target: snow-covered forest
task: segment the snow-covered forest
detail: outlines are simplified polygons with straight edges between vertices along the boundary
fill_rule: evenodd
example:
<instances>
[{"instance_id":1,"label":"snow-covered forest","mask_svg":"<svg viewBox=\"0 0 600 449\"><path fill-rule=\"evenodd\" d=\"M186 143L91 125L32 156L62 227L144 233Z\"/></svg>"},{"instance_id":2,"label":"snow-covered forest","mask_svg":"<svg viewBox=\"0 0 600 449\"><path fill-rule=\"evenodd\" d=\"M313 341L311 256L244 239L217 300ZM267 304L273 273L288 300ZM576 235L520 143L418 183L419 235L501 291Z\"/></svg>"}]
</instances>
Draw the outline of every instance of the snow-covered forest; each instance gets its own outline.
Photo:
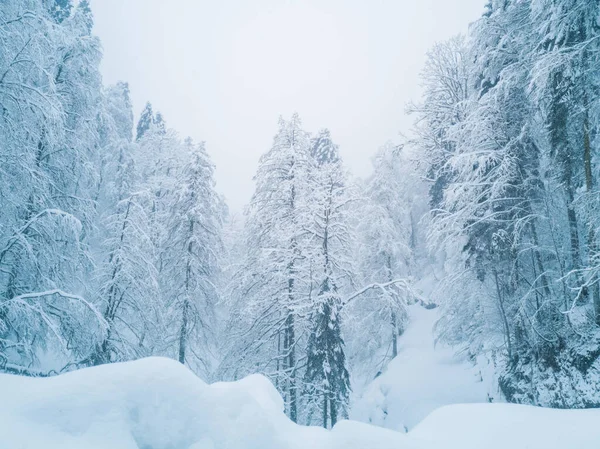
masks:
<instances>
[{"instance_id":1,"label":"snow-covered forest","mask_svg":"<svg viewBox=\"0 0 600 449\"><path fill-rule=\"evenodd\" d=\"M306 130L299 115L271 118L274 137L255 168L255 190L242 216L231 212L215 184L209 144L181 136L149 101L140 116L135 118L127 82L104 86L100 73L101 43L93 33L93 11L88 0L2 0L0 8L0 373L43 378L94 366L160 356L178 360L206 382L234 381L256 373L266 376L282 396L285 413L294 422L328 428L351 415L373 421L353 405L364 407L369 384L392 369L410 373L411 359L398 357L412 317L435 313L431 339L462 360L487 386L487 402L507 402L557 408L600 408L600 5L597 0L491 0L466 36L456 36L431 48L422 71L423 97L413 104L401 105L416 123L411 135L388 142L373 142L372 175L361 180L346 169L334 134L326 128Z\"/></svg>"}]
</instances>

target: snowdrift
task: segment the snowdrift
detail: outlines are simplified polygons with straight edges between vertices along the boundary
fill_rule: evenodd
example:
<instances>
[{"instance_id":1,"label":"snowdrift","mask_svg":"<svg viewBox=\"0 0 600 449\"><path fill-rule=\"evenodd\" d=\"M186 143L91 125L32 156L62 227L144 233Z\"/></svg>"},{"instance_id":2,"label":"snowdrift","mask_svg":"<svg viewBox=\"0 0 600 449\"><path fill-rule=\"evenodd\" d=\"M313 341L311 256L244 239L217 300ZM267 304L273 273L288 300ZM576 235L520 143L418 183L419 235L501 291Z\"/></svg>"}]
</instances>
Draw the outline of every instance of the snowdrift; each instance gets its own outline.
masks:
<instances>
[{"instance_id":1,"label":"snowdrift","mask_svg":"<svg viewBox=\"0 0 600 449\"><path fill-rule=\"evenodd\" d=\"M366 448L376 441L379 447L405 447L403 435L355 423L342 426L334 432L294 425L284 414L282 397L264 376L254 375L237 382L206 384L181 364L166 358L147 358L139 361L94 367L49 378L29 378L6 375L0 375L0 448L5 449L138 449L201 449Z\"/></svg>"},{"instance_id":2,"label":"snowdrift","mask_svg":"<svg viewBox=\"0 0 600 449\"><path fill-rule=\"evenodd\" d=\"M133 362L95 367L50 378L27 378L0 374L0 448L5 449L107 449L298 449L302 448L329 449L404 449L532 448L557 449L566 447L579 449L596 448L600 446L600 410L566 411L536 409L531 407L489 404L451 406L440 409L407 434L350 421L340 422L331 432L320 428L298 426L287 419L283 412L282 399L270 382L262 376L255 375L236 382L207 385L179 363L164 358L151 358Z\"/></svg>"},{"instance_id":3,"label":"snowdrift","mask_svg":"<svg viewBox=\"0 0 600 449\"><path fill-rule=\"evenodd\" d=\"M351 411L350 418L403 432L411 429L433 411L445 405L465 403L488 403L491 397L496 403L499 399L494 390L492 375L486 372L490 367L474 366L471 362L457 355L454 349L439 343L435 345L433 328L439 313L439 309L426 309L417 304L408 307L409 321L408 327L398 341L398 354L388 365L383 373L371 382L354 402Z\"/></svg>"},{"instance_id":4,"label":"snowdrift","mask_svg":"<svg viewBox=\"0 0 600 449\"><path fill-rule=\"evenodd\" d=\"M581 449L600 448L600 409L576 410L562 410L511 404L466 404L441 407L433 412L421 423L416 426L408 435L421 443L423 448L484 449Z\"/></svg>"}]
</instances>

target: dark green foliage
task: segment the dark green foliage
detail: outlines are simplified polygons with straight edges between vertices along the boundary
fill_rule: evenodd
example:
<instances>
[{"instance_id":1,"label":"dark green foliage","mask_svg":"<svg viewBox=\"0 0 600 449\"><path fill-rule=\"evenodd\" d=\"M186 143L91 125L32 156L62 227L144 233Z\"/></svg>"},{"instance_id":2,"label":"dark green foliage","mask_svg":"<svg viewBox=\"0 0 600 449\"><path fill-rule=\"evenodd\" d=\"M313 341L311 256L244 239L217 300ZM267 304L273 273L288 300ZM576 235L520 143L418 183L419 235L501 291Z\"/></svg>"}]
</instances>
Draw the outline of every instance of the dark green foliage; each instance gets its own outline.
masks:
<instances>
[{"instance_id":1,"label":"dark green foliage","mask_svg":"<svg viewBox=\"0 0 600 449\"><path fill-rule=\"evenodd\" d=\"M311 141L311 154L319 166L320 165L337 162L339 161L338 146L334 144L331 138L329 129L322 129Z\"/></svg>"},{"instance_id":2,"label":"dark green foliage","mask_svg":"<svg viewBox=\"0 0 600 449\"><path fill-rule=\"evenodd\" d=\"M151 103L147 102L140 116L136 129L136 141L140 140L144 135L151 127L154 120L154 115Z\"/></svg>"},{"instance_id":3,"label":"dark green foliage","mask_svg":"<svg viewBox=\"0 0 600 449\"><path fill-rule=\"evenodd\" d=\"M136 141L138 141L151 129L155 131L156 133L164 135L166 131L166 123L161 113L159 112L154 113L151 103L147 102L140 116L136 129Z\"/></svg>"},{"instance_id":4,"label":"dark green foliage","mask_svg":"<svg viewBox=\"0 0 600 449\"><path fill-rule=\"evenodd\" d=\"M320 305L318 309L312 318L313 326L308 342L307 357L307 364L305 376L306 391L311 401L316 402L320 409L323 418L322 425L327 428L329 422L332 427L340 417L345 417L350 391L350 381L348 372L346 368L346 360L344 350L344 343L341 335L339 299L329 293L329 285L325 283L319 296Z\"/></svg>"},{"instance_id":5,"label":"dark green foliage","mask_svg":"<svg viewBox=\"0 0 600 449\"><path fill-rule=\"evenodd\" d=\"M58 23L60 23L70 16L73 6L72 0L50 0L49 10L52 18Z\"/></svg>"}]
</instances>

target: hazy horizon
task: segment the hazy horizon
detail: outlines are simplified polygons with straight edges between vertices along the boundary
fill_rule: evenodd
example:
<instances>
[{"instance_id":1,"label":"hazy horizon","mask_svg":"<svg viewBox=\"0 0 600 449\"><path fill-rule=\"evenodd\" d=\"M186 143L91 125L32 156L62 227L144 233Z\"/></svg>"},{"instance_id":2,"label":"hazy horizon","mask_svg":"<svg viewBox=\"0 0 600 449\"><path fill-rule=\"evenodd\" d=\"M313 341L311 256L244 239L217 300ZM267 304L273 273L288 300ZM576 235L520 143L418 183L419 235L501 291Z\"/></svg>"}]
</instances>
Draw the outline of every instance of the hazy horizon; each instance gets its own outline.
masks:
<instances>
[{"instance_id":1,"label":"hazy horizon","mask_svg":"<svg viewBox=\"0 0 600 449\"><path fill-rule=\"evenodd\" d=\"M324 1L285 1L263 0L255 2L232 1L214 3L183 0L175 4L152 0L105 0L94 2L95 32L101 39L104 51L101 69L106 85L122 80L129 82L136 118L147 100L163 114L169 126L197 140L204 140L216 166L217 189L225 195L232 211L239 212L249 199L254 187L252 180L260 155L270 147L279 116L289 117L295 110L300 114L306 129L314 132L323 127L329 128L349 169L356 175L365 177L370 171L370 157L383 143L409 131L412 119L403 112L407 102L418 99L420 91L418 76L429 48L435 43L467 30L469 23L478 18L484 7L484 0L441 1L431 0L419 2L393 1L366 2L334 0Z\"/></svg>"}]
</instances>

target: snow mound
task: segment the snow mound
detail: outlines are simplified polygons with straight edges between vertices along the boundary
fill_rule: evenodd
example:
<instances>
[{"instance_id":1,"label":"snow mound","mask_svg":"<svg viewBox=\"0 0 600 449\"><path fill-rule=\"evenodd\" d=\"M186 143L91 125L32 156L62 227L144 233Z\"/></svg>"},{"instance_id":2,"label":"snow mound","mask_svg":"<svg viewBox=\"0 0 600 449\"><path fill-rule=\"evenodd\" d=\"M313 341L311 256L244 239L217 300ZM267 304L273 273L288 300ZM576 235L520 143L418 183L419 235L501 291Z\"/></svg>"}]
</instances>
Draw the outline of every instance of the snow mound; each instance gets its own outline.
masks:
<instances>
[{"instance_id":1,"label":"snow mound","mask_svg":"<svg viewBox=\"0 0 600 449\"><path fill-rule=\"evenodd\" d=\"M259 375L253 375L237 382L206 384L181 364L166 358L147 358L139 361L94 367L49 378L34 378L0 375L0 435L0 449L60 449L222 449L347 448L361 449L369 446L371 441L380 441L383 447L404 447L404 435L388 434L382 429L364 427L359 423L345 423L341 430L330 432L320 428L304 428L293 423L283 414L283 400L269 380Z\"/></svg>"},{"instance_id":2,"label":"snow mound","mask_svg":"<svg viewBox=\"0 0 600 449\"><path fill-rule=\"evenodd\" d=\"M178 362L162 358L151 358L138 361L90 368L50 378L28 378L0 374L0 436L0 449L198 449L481 449L517 449L534 448L555 449L569 447L580 449L596 448L600 439L600 410L567 411L547 410L530 407L489 404L452 406L436 411L413 431L406 434L351 421L342 421L331 431L315 427L304 427L294 424L284 415L282 399L269 381L262 376L254 375L236 382L207 385Z\"/></svg>"},{"instance_id":3,"label":"snow mound","mask_svg":"<svg viewBox=\"0 0 600 449\"><path fill-rule=\"evenodd\" d=\"M512 404L462 404L443 407L435 411L413 429L408 435L421 443L423 447L435 447L443 441L443 445L436 447L463 449L480 449L484 448L503 449L588 449L600 447L600 409L574 410L554 409Z\"/></svg>"},{"instance_id":4,"label":"snow mound","mask_svg":"<svg viewBox=\"0 0 600 449\"><path fill-rule=\"evenodd\" d=\"M419 305L409 306L410 324L398 341L398 354L389 364L386 370L369 384L352 406L350 418L399 431L406 431L411 429L431 412L441 406L459 403L477 403L488 402L493 387L485 382L480 370L470 362L457 356L452 348L440 344L434 345L433 328L438 316L438 309L426 309Z\"/></svg>"}]
</instances>

